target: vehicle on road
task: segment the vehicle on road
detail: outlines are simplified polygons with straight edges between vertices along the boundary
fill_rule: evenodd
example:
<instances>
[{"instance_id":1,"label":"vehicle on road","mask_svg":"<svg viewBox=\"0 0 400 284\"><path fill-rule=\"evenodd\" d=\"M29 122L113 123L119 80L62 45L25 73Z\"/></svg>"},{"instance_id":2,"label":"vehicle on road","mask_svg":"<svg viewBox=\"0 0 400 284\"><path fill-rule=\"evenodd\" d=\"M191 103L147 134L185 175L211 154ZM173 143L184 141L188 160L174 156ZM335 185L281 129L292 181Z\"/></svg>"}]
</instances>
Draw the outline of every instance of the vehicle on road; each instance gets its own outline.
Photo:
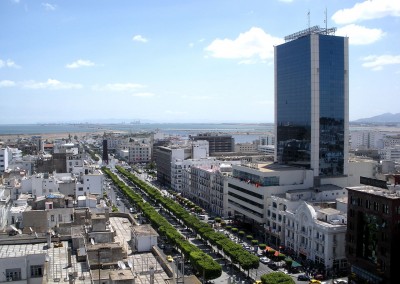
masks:
<instances>
[{"instance_id":1,"label":"vehicle on road","mask_svg":"<svg viewBox=\"0 0 400 284\"><path fill-rule=\"evenodd\" d=\"M336 279L338 280L334 280L333 283L336 284L348 284L347 280L341 279Z\"/></svg>"},{"instance_id":2,"label":"vehicle on road","mask_svg":"<svg viewBox=\"0 0 400 284\"><path fill-rule=\"evenodd\" d=\"M268 264L270 261L270 259L266 257L261 257L259 260L260 262L264 264Z\"/></svg>"},{"instance_id":3,"label":"vehicle on road","mask_svg":"<svg viewBox=\"0 0 400 284\"><path fill-rule=\"evenodd\" d=\"M262 284L262 281L260 280L256 280L252 283L255 284Z\"/></svg>"},{"instance_id":4,"label":"vehicle on road","mask_svg":"<svg viewBox=\"0 0 400 284\"><path fill-rule=\"evenodd\" d=\"M309 282L309 284L321 284L321 281L316 279L311 279Z\"/></svg>"},{"instance_id":5,"label":"vehicle on road","mask_svg":"<svg viewBox=\"0 0 400 284\"><path fill-rule=\"evenodd\" d=\"M297 280L300 281L310 281L311 279L310 277L304 274L300 274L302 275L298 275Z\"/></svg>"},{"instance_id":6,"label":"vehicle on road","mask_svg":"<svg viewBox=\"0 0 400 284\"><path fill-rule=\"evenodd\" d=\"M173 261L173 257L171 255L167 255L166 258L167 261L172 262Z\"/></svg>"}]
</instances>

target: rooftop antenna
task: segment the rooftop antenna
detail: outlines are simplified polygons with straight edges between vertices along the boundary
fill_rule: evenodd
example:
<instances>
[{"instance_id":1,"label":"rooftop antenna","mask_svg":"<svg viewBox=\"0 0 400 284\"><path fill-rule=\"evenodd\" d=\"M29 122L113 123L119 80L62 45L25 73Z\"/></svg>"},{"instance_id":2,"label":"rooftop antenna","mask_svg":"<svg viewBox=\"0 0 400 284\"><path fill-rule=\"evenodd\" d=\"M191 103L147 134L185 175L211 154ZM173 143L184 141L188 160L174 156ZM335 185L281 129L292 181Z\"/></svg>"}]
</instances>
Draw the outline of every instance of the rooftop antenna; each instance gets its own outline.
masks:
<instances>
[{"instance_id":1,"label":"rooftop antenna","mask_svg":"<svg viewBox=\"0 0 400 284\"><path fill-rule=\"evenodd\" d=\"M324 20L326 31L325 29L326 34L328 34L327 21L327 8L325 8L325 13L324 11L325 15L325 20Z\"/></svg>"},{"instance_id":2,"label":"rooftop antenna","mask_svg":"<svg viewBox=\"0 0 400 284\"><path fill-rule=\"evenodd\" d=\"M308 28L310 31L310 11L309 9L307 14L308 20Z\"/></svg>"}]
</instances>

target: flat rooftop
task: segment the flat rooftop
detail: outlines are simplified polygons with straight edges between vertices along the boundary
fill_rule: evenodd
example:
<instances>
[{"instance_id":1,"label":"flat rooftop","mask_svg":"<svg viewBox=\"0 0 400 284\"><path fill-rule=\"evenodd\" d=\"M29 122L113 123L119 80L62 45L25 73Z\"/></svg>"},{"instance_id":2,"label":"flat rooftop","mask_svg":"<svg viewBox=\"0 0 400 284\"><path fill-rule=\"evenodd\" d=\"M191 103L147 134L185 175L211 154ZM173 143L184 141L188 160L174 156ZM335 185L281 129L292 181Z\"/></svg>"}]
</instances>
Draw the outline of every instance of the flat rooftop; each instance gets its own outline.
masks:
<instances>
[{"instance_id":1,"label":"flat rooftop","mask_svg":"<svg viewBox=\"0 0 400 284\"><path fill-rule=\"evenodd\" d=\"M47 280L47 283L58 284L61 282L68 282L69 275L72 275L75 284L91 284L92 280L98 280L99 270L90 270L86 262L78 262L76 256L75 252L72 252L71 262L71 266L68 268L68 241L62 241L57 245L53 242L51 247L47 248L47 242L35 244L22 244L0 245L0 258L5 258L9 259L29 255L43 255L43 260L47 254L48 261L44 263L45 270L43 278ZM125 269L108 269L100 270L100 277L103 279L109 279L110 272L113 280L128 280L135 276L135 283L150 283L150 267L154 267L154 283L161 283L165 284L169 278L159 263L160 260L151 253L132 254L130 246L131 232L133 226L130 222L128 218L120 217L110 217L110 223L116 232L113 244L96 244L98 245L113 246L117 243L125 248L127 252L127 259L121 259L125 264L132 263L133 270L127 264ZM15 236L6 236L12 240Z\"/></svg>"},{"instance_id":2,"label":"flat rooftop","mask_svg":"<svg viewBox=\"0 0 400 284\"><path fill-rule=\"evenodd\" d=\"M362 185L364 186L347 187L346 189L357 191L377 196L381 196L387 198L395 200L396 199L400 199L400 190L395 190L383 189L383 188L366 185Z\"/></svg>"}]
</instances>

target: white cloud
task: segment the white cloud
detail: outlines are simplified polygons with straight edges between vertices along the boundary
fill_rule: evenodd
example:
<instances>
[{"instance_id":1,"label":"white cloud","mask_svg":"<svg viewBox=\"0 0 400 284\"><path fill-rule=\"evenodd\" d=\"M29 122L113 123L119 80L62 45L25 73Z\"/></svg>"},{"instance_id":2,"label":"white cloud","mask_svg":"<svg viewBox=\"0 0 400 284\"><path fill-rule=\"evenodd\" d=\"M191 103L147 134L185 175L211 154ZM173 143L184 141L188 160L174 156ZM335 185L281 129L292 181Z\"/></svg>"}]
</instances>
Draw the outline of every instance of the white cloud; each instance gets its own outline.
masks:
<instances>
[{"instance_id":1,"label":"white cloud","mask_svg":"<svg viewBox=\"0 0 400 284\"><path fill-rule=\"evenodd\" d=\"M132 40L135 41L141 42L145 43L148 42L148 39L143 37L142 35L137 35L133 36Z\"/></svg>"},{"instance_id":2,"label":"white cloud","mask_svg":"<svg viewBox=\"0 0 400 284\"><path fill-rule=\"evenodd\" d=\"M21 0L12 0L12 2L18 4L20 1Z\"/></svg>"},{"instance_id":3,"label":"white cloud","mask_svg":"<svg viewBox=\"0 0 400 284\"><path fill-rule=\"evenodd\" d=\"M353 24L352 24L339 28L335 34L341 36L348 36L349 38L349 43L352 45L365 45L373 43L381 39L386 34L380 29L372 29L357 25Z\"/></svg>"},{"instance_id":4,"label":"white cloud","mask_svg":"<svg viewBox=\"0 0 400 284\"><path fill-rule=\"evenodd\" d=\"M103 86L100 86L96 85L92 87L93 90L98 91L114 91L119 92L132 91L136 91L137 89L145 87L144 85L133 83L115 83L111 84L107 84Z\"/></svg>"},{"instance_id":5,"label":"white cloud","mask_svg":"<svg viewBox=\"0 0 400 284\"><path fill-rule=\"evenodd\" d=\"M42 3L42 6L48 11L54 11L56 9L56 5L48 3Z\"/></svg>"},{"instance_id":6,"label":"white cloud","mask_svg":"<svg viewBox=\"0 0 400 284\"><path fill-rule=\"evenodd\" d=\"M0 82L0 88L7 87L12 87L16 85L17 84L13 81L7 80L3 80L1 81Z\"/></svg>"},{"instance_id":7,"label":"white cloud","mask_svg":"<svg viewBox=\"0 0 400 284\"><path fill-rule=\"evenodd\" d=\"M234 40L228 39L216 39L207 47L204 49L213 57L219 58L240 59L252 59L258 58L263 60L272 59L274 55L274 46L283 42L283 39L274 37L266 33L260 28L256 27L252 27L249 31L242 33Z\"/></svg>"},{"instance_id":8,"label":"white cloud","mask_svg":"<svg viewBox=\"0 0 400 284\"><path fill-rule=\"evenodd\" d=\"M146 92L142 92L140 93L136 93L132 94L132 96L137 97L152 97L156 95L154 93Z\"/></svg>"},{"instance_id":9,"label":"white cloud","mask_svg":"<svg viewBox=\"0 0 400 284\"><path fill-rule=\"evenodd\" d=\"M93 66L96 64L92 62L89 60L85 60L79 59L71 63L66 65L66 68L74 69L84 67L88 67Z\"/></svg>"},{"instance_id":10,"label":"white cloud","mask_svg":"<svg viewBox=\"0 0 400 284\"><path fill-rule=\"evenodd\" d=\"M368 20L382 18L388 16L400 17L400 1L396 0L370 0L359 3L357 3L351 8L338 10L332 17L332 20L339 24L346 24Z\"/></svg>"},{"instance_id":11,"label":"white cloud","mask_svg":"<svg viewBox=\"0 0 400 284\"><path fill-rule=\"evenodd\" d=\"M53 90L72 89L78 89L82 88L82 85L80 84L65 82L61 82L57 80L53 79L49 79L45 82L37 82L33 80L25 82L22 83L22 87L29 89L49 89Z\"/></svg>"},{"instance_id":12,"label":"white cloud","mask_svg":"<svg viewBox=\"0 0 400 284\"><path fill-rule=\"evenodd\" d=\"M382 70L384 66L389 65L400 64L400 55L395 56L391 55L381 55L379 56L375 55L371 55L363 58L361 59L365 62L362 65L363 67L370 68L375 71L377 71Z\"/></svg>"},{"instance_id":13,"label":"white cloud","mask_svg":"<svg viewBox=\"0 0 400 284\"><path fill-rule=\"evenodd\" d=\"M5 60L0 59L0 68L6 67L13 68L19 68L21 67L14 62L14 61L9 59Z\"/></svg>"}]
</instances>

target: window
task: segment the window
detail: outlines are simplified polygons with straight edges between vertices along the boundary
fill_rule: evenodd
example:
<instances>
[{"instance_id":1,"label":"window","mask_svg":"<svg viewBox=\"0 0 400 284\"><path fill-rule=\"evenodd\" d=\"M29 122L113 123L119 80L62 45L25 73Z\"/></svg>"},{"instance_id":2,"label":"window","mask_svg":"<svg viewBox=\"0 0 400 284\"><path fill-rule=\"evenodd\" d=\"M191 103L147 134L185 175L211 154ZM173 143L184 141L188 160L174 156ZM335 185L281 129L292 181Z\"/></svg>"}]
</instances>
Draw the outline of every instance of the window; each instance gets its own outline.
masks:
<instances>
[{"instance_id":1,"label":"window","mask_svg":"<svg viewBox=\"0 0 400 284\"><path fill-rule=\"evenodd\" d=\"M54 215L51 215L51 221L54 222Z\"/></svg>"},{"instance_id":2,"label":"window","mask_svg":"<svg viewBox=\"0 0 400 284\"><path fill-rule=\"evenodd\" d=\"M16 281L21 280L21 269L19 268L16 268L12 269L6 269L6 277L8 281Z\"/></svg>"},{"instance_id":3,"label":"window","mask_svg":"<svg viewBox=\"0 0 400 284\"><path fill-rule=\"evenodd\" d=\"M62 222L62 215L60 214L57 216L59 217L58 220L60 222Z\"/></svg>"},{"instance_id":4,"label":"window","mask_svg":"<svg viewBox=\"0 0 400 284\"><path fill-rule=\"evenodd\" d=\"M78 190L79 191L83 191L83 187L79 187Z\"/></svg>"},{"instance_id":5,"label":"window","mask_svg":"<svg viewBox=\"0 0 400 284\"><path fill-rule=\"evenodd\" d=\"M34 265L32 266L31 267L31 277L42 277L43 275L43 266L39 265Z\"/></svg>"}]
</instances>

